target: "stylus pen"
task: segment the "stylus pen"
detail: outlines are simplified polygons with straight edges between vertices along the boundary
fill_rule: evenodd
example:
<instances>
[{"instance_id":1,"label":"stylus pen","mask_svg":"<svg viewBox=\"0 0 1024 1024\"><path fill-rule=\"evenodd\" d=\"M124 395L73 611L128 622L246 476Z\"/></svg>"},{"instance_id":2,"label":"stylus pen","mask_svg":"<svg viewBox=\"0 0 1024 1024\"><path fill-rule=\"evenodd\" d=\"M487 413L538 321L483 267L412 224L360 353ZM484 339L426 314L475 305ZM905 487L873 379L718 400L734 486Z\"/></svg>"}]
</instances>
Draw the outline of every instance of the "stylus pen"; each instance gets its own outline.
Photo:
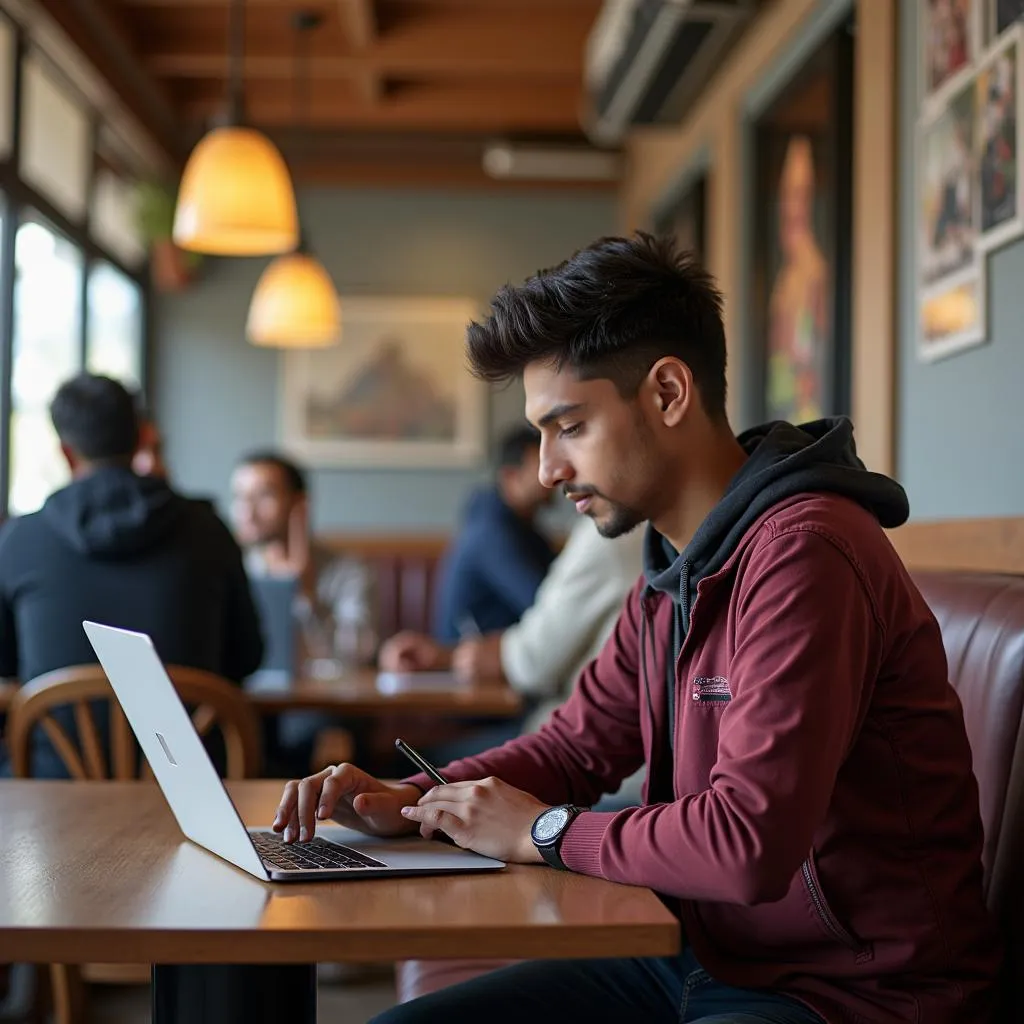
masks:
<instances>
[{"instance_id":1,"label":"stylus pen","mask_svg":"<svg viewBox=\"0 0 1024 1024\"><path fill-rule=\"evenodd\" d=\"M439 785L447 785L448 781L441 772L421 755L400 738L396 738L395 747L413 763L418 769L426 774Z\"/></svg>"}]
</instances>

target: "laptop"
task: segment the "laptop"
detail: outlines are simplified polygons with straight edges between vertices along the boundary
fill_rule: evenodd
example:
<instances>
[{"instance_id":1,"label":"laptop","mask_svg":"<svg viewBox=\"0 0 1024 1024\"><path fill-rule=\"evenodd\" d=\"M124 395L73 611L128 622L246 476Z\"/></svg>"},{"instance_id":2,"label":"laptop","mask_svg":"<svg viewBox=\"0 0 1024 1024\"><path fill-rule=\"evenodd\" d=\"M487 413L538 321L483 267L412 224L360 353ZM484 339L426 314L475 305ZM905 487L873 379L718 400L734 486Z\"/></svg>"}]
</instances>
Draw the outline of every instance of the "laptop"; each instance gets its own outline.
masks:
<instances>
[{"instance_id":1,"label":"laptop","mask_svg":"<svg viewBox=\"0 0 1024 1024\"><path fill-rule=\"evenodd\" d=\"M84 629L183 834L195 844L263 880L288 882L494 871L506 866L502 862L439 842L413 838L381 839L337 826L319 826L311 843L287 845L270 828L246 828L216 771L148 635L85 621Z\"/></svg>"}]
</instances>

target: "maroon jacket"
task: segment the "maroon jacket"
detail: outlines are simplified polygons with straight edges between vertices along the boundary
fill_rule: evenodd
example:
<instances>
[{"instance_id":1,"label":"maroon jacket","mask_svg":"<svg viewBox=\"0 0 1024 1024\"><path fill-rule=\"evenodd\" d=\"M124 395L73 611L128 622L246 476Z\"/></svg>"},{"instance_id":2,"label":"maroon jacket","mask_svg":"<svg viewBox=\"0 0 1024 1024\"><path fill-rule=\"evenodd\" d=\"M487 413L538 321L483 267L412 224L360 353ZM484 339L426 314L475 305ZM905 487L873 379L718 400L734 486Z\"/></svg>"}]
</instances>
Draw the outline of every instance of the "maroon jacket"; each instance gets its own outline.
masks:
<instances>
[{"instance_id":1,"label":"maroon jacket","mask_svg":"<svg viewBox=\"0 0 1024 1024\"><path fill-rule=\"evenodd\" d=\"M726 984L777 989L807 1003L831 1024L987 1024L999 953L982 895L982 825L962 711L949 679L938 625L871 511L838 494L797 493L770 506L745 529L722 566L700 580L675 669L675 702L665 699L675 607L670 596L638 583L601 655L583 671L572 696L540 732L444 769L453 781L494 775L550 804L590 805L646 761L645 805L616 813L581 812L565 835L560 854L571 870L653 889L669 898L703 967ZM669 801L649 802L671 782Z\"/></svg>"}]
</instances>

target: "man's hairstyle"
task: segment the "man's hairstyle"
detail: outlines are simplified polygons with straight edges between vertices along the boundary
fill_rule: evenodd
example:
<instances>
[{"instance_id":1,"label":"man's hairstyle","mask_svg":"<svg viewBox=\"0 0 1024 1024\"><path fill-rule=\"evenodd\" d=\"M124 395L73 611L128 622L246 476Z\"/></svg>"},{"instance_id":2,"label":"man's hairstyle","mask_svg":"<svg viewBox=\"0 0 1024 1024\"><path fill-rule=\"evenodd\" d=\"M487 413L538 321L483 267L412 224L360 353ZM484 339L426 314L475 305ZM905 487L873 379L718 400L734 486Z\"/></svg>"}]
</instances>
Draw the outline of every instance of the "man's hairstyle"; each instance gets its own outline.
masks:
<instances>
[{"instance_id":1,"label":"man's hairstyle","mask_svg":"<svg viewBox=\"0 0 1024 1024\"><path fill-rule=\"evenodd\" d=\"M55 394L50 407L51 420L62 444L83 459L96 462L130 460L136 449L139 438L139 423L135 400L122 384L107 377L82 373L63 384Z\"/></svg>"},{"instance_id":2,"label":"man's hairstyle","mask_svg":"<svg viewBox=\"0 0 1024 1024\"><path fill-rule=\"evenodd\" d=\"M503 434L498 442L496 454L496 461L499 468L521 466L528 451L539 447L541 442L541 435L536 429L526 423L510 429Z\"/></svg>"},{"instance_id":3,"label":"man's hairstyle","mask_svg":"<svg viewBox=\"0 0 1024 1024\"><path fill-rule=\"evenodd\" d=\"M268 465L276 467L281 473L290 491L299 495L305 495L307 491L307 483L305 471L292 461L272 450L259 450L248 453L237 462L238 466L259 465Z\"/></svg>"},{"instance_id":4,"label":"man's hairstyle","mask_svg":"<svg viewBox=\"0 0 1024 1024\"><path fill-rule=\"evenodd\" d=\"M678 251L674 240L639 232L630 238L606 237L581 250L554 269L542 271L517 287L505 285L492 300L490 315L481 323L471 323L468 330L468 357L474 374L485 381L501 384L521 375L528 364L538 361L549 362L558 369L571 368L581 379L610 378L623 398L632 398L656 360L673 355L689 366L709 417L725 417L726 354L721 295L714 281L692 254Z\"/></svg>"}]
</instances>

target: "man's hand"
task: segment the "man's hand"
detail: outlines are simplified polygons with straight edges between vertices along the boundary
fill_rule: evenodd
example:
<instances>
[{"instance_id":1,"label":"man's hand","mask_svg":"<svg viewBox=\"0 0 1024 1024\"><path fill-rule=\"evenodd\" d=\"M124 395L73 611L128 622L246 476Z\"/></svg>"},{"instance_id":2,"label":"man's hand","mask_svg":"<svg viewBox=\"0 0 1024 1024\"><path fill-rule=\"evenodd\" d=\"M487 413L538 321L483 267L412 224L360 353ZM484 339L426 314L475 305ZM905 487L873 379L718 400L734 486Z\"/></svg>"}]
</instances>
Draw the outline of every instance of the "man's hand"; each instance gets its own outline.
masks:
<instances>
[{"instance_id":1,"label":"man's hand","mask_svg":"<svg viewBox=\"0 0 1024 1024\"><path fill-rule=\"evenodd\" d=\"M391 637L382 645L378 660L379 668L385 671L424 671L446 669L450 664L451 652L426 635L410 631L403 631Z\"/></svg>"},{"instance_id":2,"label":"man's hand","mask_svg":"<svg viewBox=\"0 0 1024 1024\"><path fill-rule=\"evenodd\" d=\"M266 569L271 576L296 577L299 581L302 592L310 601L315 601L316 583L311 555L308 498L301 496L296 498L288 516L287 538L284 543L273 543L265 545L263 552Z\"/></svg>"},{"instance_id":3,"label":"man's hand","mask_svg":"<svg viewBox=\"0 0 1024 1024\"><path fill-rule=\"evenodd\" d=\"M313 838L317 821L331 818L339 824L371 835L391 836L415 832L415 824L402 817L401 808L415 804L422 793L418 788L409 784L389 784L383 783L352 765L345 763L322 771L302 780L292 780L287 783L273 822L273 831L284 832L284 842L305 842Z\"/></svg>"},{"instance_id":4,"label":"man's hand","mask_svg":"<svg viewBox=\"0 0 1024 1024\"><path fill-rule=\"evenodd\" d=\"M496 632L483 637L464 640L453 651L451 660L453 671L461 677L470 680L496 683L504 681L501 659L501 632Z\"/></svg>"},{"instance_id":5,"label":"man's hand","mask_svg":"<svg viewBox=\"0 0 1024 1024\"><path fill-rule=\"evenodd\" d=\"M434 831L442 831L453 839L459 846L499 860L520 863L539 863L543 860L530 838L534 819L549 806L530 795L495 778L489 778L479 781L459 782L433 788L421 797L417 805L404 807L400 812L407 820L419 823L421 834L429 839Z\"/></svg>"}]
</instances>

